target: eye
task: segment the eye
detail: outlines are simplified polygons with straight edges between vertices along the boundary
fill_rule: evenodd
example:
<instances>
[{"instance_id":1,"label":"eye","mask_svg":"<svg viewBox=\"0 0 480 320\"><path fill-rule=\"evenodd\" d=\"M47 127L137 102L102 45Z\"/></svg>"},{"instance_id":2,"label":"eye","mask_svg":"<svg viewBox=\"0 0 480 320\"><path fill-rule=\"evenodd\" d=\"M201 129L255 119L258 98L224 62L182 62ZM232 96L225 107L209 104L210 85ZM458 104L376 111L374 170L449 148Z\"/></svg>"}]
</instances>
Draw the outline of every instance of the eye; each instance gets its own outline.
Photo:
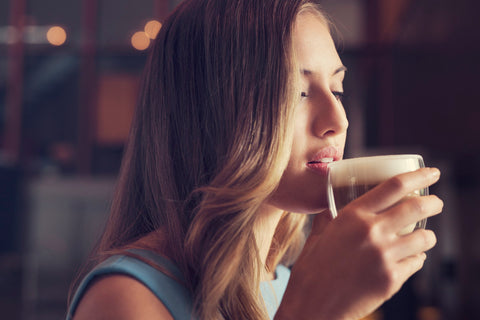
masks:
<instances>
[{"instance_id":1,"label":"eye","mask_svg":"<svg viewBox=\"0 0 480 320\"><path fill-rule=\"evenodd\" d=\"M343 102L345 96L344 92L336 91L332 91L332 93L339 102Z\"/></svg>"},{"instance_id":2,"label":"eye","mask_svg":"<svg viewBox=\"0 0 480 320\"><path fill-rule=\"evenodd\" d=\"M309 96L307 92L301 92L301 96L302 98L307 97Z\"/></svg>"}]
</instances>

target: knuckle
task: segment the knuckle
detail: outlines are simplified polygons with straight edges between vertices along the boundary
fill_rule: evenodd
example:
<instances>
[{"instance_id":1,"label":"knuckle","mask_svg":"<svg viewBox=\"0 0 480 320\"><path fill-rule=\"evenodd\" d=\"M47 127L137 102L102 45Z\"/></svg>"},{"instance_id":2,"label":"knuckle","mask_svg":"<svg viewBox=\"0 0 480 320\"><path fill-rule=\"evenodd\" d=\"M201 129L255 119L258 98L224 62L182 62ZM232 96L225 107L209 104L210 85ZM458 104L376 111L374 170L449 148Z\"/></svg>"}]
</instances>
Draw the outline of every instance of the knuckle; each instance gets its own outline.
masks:
<instances>
[{"instance_id":1,"label":"knuckle","mask_svg":"<svg viewBox=\"0 0 480 320\"><path fill-rule=\"evenodd\" d=\"M417 272L421 270L423 268L425 261L423 260L418 259L417 262L417 263L414 267L412 271L412 274Z\"/></svg>"},{"instance_id":2,"label":"knuckle","mask_svg":"<svg viewBox=\"0 0 480 320\"><path fill-rule=\"evenodd\" d=\"M411 261L408 267L408 273L411 275L420 270L424 266L425 260L424 255L420 254L412 258Z\"/></svg>"},{"instance_id":3,"label":"knuckle","mask_svg":"<svg viewBox=\"0 0 480 320\"><path fill-rule=\"evenodd\" d=\"M381 252L383 243L381 241L384 231L380 222L379 216L370 214L361 210L353 210L349 213L351 229L353 237L357 241L364 244L368 247L379 251L378 254L379 256L383 254ZM346 217L345 213L343 216Z\"/></svg>"},{"instance_id":4,"label":"knuckle","mask_svg":"<svg viewBox=\"0 0 480 320\"><path fill-rule=\"evenodd\" d=\"M429 230L421 230L424 231L420 234L422 234L422 242L424 246L424 247L429 249L435 245L437 241L437 239L434 232L433 232Z\"/></svg>"},{"instance_id":5,"label":"knuckle","mask_svg":"<svg viewBox=\"0 0 480 320\"><path fill-rule=\"evenodd\" d=\"M389 181L391 188L399 192L402 192L406 190L406 183L404 179L403 180L401 176L394 176L396 177L392 177Z\"/></svg>"},{"instance_id":6,"label":"knuckle","mask_svg":"<svg viewBox=\"0 0 480 320\"><path fill-rule=\"evenodd\" d=\"M413 197L409 199L410 209L411 211L419 213L424 213L425 211L425 206L424 199L421 198L423 197Z\"/></svg>"},{"instance_id":7,"label":"knuckle","mask_svg":"<svg viewBox=\"0 0 480 320\"><path fill-rule=\"evenodd\" d=\"M437 203L440 210L442 210L444 206L444 201L437 196L435 195L433 195L434 198Z\"/></svg>"},{"instance_id":8,"label":"knuckle","mask_svg":"<svg viewBox=\"0 0 480 320\"><path fill-rule=\"evenodd\" d=\"M364 216L357 216L355 223L357 227L357 232L360 238L368 242L373 242L375 237L375 231L374 233L375 227L375 226L370 219L368 219Z\"/></svg>"},{"instance_id":9,"label":"knuckle","mask_svg":"<svg viewBox=\"0 0 480 320\"><path fill-rule=\"evenodd\" d=\"M392 252L389 245L382 239L384 238L378 238L375 234L377 230L373 229L368 236L368 241L369 253L371 258L375 263L375 265L379 266L383 270L388 270L390 265L392 262Z\"/></svg>"},{"instance_id":10,"label":"knuckle","mask_svg":"<svg viewBox=\"0 0 480 320\"><path fill-rule=\"evenodd\" d=\"M396 265L392 259L390 252L387 247L383 246L379 244L380 245L371 245L369 254L372 264L376 266L375 272L376 276L376 288L384 295L389 295L396 291L398 286L401 281L400 273L396 270L395 265Z\"/></svg>"}]
</instances>

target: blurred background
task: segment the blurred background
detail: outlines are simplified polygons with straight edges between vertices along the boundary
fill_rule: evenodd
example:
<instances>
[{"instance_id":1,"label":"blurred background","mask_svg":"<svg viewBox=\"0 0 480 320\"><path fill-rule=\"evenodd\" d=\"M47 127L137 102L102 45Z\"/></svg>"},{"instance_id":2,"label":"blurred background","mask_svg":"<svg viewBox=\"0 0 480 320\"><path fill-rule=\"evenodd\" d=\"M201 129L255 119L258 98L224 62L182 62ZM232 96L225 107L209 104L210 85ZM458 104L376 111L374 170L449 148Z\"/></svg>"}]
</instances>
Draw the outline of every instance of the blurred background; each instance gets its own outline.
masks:
<instances>
[{"instance_id":1,"label":"blurred background","mask_svg":"<svg viewBox=\"0 0 480 320\"><path fill-rule=\"evenodd\" d=\"M106 216L139 87L139 82L150 44L168 13L181 1L175 0L1 0L0 5L0 313L3 319L64 319L69 284L99 234ZM337 25L339 50L344 63L349 69L345 84L347 96L345 103L350 122L346 156L393 153L421 153L428 166L438 166L443 172L441 182L431 188L431 192L440 195L446 203L443 215L429 220L427 225L438 233L438 246L430 252L425 267L371 318L390 320L480 319L480 311L480 218L480 116L478 83L480 48L479 39L480 21L476 16L480 9L480 1L469 0L323 0L322 4Z\"/></svg>"}]
</instances>

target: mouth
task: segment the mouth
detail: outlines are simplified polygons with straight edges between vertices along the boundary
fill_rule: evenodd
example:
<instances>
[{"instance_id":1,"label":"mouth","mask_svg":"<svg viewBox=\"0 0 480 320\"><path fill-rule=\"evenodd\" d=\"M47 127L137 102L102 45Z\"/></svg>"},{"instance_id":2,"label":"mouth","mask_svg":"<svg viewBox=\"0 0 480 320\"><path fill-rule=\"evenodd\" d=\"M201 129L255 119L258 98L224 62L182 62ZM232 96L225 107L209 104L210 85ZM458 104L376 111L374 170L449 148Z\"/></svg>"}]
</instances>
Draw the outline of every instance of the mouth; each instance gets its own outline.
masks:
<instances>
[{"instance_id":1,"label":"mouth","mask_svg":"<svg viewBox=\"0 0 480 320\"><path fill-rule=\"evenodd\" d=\"M336 161L340 160L343 156L343 149L339 147L333 146L330 146L323 148L314 155L308 163L309 164L327 164Z\"/></svg>"},{"instance_id":2,"label":"mouth","mask_svg":"<svg viewBox=\"0 0 480 320\"><path fill-rule=\"evenodd\" d=\"M328 171L328 165L333 162L340 160L343 156L343 148L332 146L327 147L323 148L314 155L306 164L308 168L322 175L326 175Z\"/></svg>"},{"instance_id":3,"label":"mouth","mask_svg":"<svg viewBox=\"0 0 480 320\"><path fill-rule=\"evenodd\" d=\"M335 161L333 157L325 157L327 158L322 158L318 160L310 161L309 160L308 164L326 164L331 163Z\"/></svg>"}]
</instances>

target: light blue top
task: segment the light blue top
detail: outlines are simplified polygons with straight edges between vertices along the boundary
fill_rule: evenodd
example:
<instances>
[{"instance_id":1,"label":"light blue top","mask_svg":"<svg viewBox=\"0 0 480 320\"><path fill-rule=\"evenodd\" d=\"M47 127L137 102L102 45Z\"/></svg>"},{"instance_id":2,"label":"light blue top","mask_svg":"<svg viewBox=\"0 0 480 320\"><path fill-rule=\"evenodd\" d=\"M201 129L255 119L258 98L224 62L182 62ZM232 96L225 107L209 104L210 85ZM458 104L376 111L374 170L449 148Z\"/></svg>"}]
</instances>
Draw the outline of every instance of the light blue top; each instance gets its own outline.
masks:
<instances>
[{"instance_id":1,"label":"light blue top","mask_svg":"<svg viewBox=\"0 0 480 320\"><path fill-rule=\"evenodd\" d=\"M93 269L82 281L75 294L69 309L66 319L71 320L77 306L86 290L94 278L109 274L122 274L130 276L134 278L150 289L169 311L175 320L193 320L192 313L193 300L190 293L181 283L184 279L179 269L169 260L148 250L133 249L129 251L163 268L176 278L176 280L143 261L127 255L119 255L113 256L103 262ZM276 275L275 280L261 283L261 293L266 305L269 316L272 320L285 291L290 274L290 270L284 266L279 265L276 270Z\"/></svg>"}]
</instances>

